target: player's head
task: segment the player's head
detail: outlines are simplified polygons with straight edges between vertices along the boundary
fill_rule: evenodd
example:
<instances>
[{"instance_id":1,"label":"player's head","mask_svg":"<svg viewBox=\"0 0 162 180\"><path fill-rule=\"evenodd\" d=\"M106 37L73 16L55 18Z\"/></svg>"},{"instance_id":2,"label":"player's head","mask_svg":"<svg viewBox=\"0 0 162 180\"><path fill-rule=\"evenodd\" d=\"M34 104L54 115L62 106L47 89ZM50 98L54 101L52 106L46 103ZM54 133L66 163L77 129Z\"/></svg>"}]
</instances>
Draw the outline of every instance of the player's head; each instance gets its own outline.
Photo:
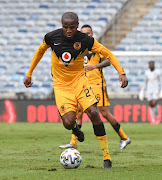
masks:
<instances>
[{"instance_id":1,"label":"player's head","mask_svg":"<svg viewBox=\"0 0 162 180\"><path fill-rule=\"evenodd\" d=\"M92 37L93 35L92 27L90 25L86 24L81 27L81 32L87 34L87 35Z\"/></svg>"},{"instance_id":2,"label":"player's head","mask_svg":"<svg viewBox=\"0 0 162 180\"><path fill-rule=\"evenodd\" d=\"M67 12L63 14L62 17L61 22L62 20L62 26L63 32L66 38L68 39L72 39L74 36L76 34L79 22L77 14L73 12Z\"/></svg>"},{"instance_id":3,"label":"player's head","mask_svg":"<svg viewBox=\"0 0 162 180\"><path fill-rule=\"evenodd\" d=\"M152 72L155 68L155 62L151 60L150 62L149 60L149 67Z\"/></svg>"}]
</instances>

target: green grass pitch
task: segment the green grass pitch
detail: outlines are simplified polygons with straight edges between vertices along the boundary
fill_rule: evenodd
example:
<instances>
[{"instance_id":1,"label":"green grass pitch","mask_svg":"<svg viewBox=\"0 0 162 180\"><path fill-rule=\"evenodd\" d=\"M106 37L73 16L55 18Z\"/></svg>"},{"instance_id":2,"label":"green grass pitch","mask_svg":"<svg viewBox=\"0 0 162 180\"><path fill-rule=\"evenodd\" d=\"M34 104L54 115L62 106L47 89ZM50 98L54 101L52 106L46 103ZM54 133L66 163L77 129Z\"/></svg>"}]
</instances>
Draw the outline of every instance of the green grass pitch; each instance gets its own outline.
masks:
<instances>
[{"instance_id":1,"label":"green grass pitch","mask_svg":"<svg viewBox=\"0 0 162 180\"><path fill-rule=\"evenodd\" d=\"M158 180L162 179L162 124L157 125L128 123L122 124L122 127L126 133L131 139L132 143L123 150L118 150L119 141L119 137L108 123L105 123L105 127L107 132L108 138L109 148L113 164L113 170L103 169L102 151L101 151L97 139L93 133L92 123L84 123L82 129L85 134L85 141L81 143L78 143L78 149L82 156L82 163L78 169L64 169L59 160L62 150L58 148L58 146L69 142L71 137L71 131L66 130L61 123L36 123L32 124L28 123L17 123L13 124L1 123L0 126L0 180L9 180L13 179L24 180L95 180L103 180L107 179L118 180Z\"/></svg>"}]
</instances>

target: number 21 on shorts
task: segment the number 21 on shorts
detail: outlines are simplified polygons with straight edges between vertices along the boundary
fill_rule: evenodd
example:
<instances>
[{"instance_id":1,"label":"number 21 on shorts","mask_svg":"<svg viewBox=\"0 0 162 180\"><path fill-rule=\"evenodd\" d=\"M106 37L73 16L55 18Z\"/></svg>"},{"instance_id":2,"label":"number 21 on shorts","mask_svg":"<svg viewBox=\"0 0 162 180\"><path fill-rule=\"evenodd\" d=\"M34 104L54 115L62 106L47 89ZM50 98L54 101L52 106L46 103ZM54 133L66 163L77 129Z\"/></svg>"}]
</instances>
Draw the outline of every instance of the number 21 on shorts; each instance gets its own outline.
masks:
<instances>
[{"instance_id":1,"label":"number 21 on shorts","mask_svg":"<svg viewBox=\"0 0 162 180\"><path fill-rule=\"evenodd\" d=\"M94 94L92 88L91 87L88 89L88 88L84 89L84 91L86 95L86 97L90 97L91 96L91 92L92 92L92 94ZM92 91L90 92L90 91Z\"/></svg>"}]
</instances>

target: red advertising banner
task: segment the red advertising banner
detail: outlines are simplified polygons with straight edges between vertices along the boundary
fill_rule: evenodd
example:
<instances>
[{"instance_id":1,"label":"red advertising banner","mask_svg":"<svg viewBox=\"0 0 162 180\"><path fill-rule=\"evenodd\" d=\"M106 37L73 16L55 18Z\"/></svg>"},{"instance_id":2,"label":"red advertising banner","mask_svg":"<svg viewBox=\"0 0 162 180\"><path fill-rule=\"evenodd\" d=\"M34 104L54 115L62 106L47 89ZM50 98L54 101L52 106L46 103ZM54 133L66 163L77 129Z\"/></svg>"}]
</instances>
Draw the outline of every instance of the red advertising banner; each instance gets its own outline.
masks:
<instances>
[{"instance_id":1,"label":"red advertising banner","mask_svg":"<svg viewBox=\"0 0 162 180\"><path fill-rule=\"evenodd\" d=\"M60 117L54 100L0 100L0 122L6 122L10 123L21 122L27 122L31 123L38 122L42 123L44 122L55 123L60 122L62 121ZM140 122L144 123L151 122L150 108L147 104L147 101L141 101L137 99L111 99L111 106L109 106L109 109L111 113L115 116L118 122L134 122L132 123ZM159 116L155 117L157 122L160 123L162 120L162 100L159 100L158 109L158 115ZM83 118L83 122L90 122L90 121L86 114L84 112ZM103 118L101 114L99 115L104 123L107 120Z\"/></svg>"}]
</instances>

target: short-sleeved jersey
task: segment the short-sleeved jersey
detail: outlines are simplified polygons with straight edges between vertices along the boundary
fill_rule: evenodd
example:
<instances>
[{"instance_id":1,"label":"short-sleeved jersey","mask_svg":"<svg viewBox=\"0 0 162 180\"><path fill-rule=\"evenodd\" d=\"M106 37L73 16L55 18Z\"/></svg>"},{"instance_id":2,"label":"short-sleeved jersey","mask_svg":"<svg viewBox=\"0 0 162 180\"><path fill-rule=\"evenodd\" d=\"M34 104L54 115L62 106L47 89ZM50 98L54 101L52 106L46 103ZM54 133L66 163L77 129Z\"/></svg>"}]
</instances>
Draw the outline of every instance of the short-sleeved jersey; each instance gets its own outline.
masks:
<instances>
[{"instance_id":1,"label":"short-sleeved jersey","mask_svg":"<svg viewBox=\"0 0 162 180\"><path fill-rule=\"evenodd\" d=\"M160 90L160 70L156 69L153 71L152 72L149 68L145 73L145 75L147 86L147 91L150 92L159 92Z\"/></svg>"},{"instance_id":2,"label":"short-sleeved jersey","mask_svg":"<svg viewBox=\"0 0 162 180\"><path fill-rule=\"evenodd\" d=\"M99 85L106 86L106 83L103 75L102 68L97 68L95 69L94 69L91 71L86 72L86 74L90 83L91 84L95 85ZM97 53L87 53L84 58L84 62L86 66L86 64L95 65L101 63L103 61L102 58L103 56L101 54Z\"/></svg>"},{"instance_id":3,"label":"short-sleeved jersey","mask_svg":"<svg viewBox=\"0 0 162 180\"><path fill-rule=\"evenodd\" d=\"M46 34L43 41L35 53L31 63L31 65L27 74L28 77L31 77L34 69L42 57L45 52L48 48L51 48L52 71L53 79L53 85L65 87L63 86L69 86L74 85L85 72L83 65L84 65L84 56L90 51L97 53L101 53L104 57L110 60L111 64L115 67L119 74L125 74L125 73L116 57L105 47L92 37L89 36L79 31L77 31L73 39L68 39L64 36L62 28L61 28Z\"/></svg>"}]
</instances>

